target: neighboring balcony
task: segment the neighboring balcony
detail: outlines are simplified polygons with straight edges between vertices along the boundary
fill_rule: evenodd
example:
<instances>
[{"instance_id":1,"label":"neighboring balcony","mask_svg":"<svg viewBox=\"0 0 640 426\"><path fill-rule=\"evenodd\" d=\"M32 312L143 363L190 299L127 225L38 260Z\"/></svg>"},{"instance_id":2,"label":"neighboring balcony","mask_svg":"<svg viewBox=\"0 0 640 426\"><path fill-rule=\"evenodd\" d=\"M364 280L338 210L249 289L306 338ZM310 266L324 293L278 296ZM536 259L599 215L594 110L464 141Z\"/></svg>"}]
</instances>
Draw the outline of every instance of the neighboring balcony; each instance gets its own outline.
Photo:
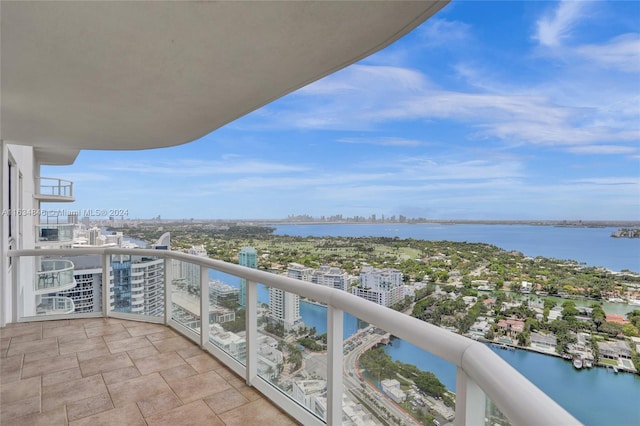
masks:
<instances>
[{"instance_id":1,"label":"neighboring balcony","mask_svg":"<svg viewBox=\"0 0 640 426\"><path fill-rule=\"evenodd\" d=\"M75 305L73 300L69 297L51 296L42 296L36 308L37 315L57 315L70 314L75 311Z\"/></svg>"},{"instance_id":2,"label":"neighboring balcony","mask_svg":"<svg viewBox=\"0 0 640 426\"><path fill-rule=\"evenodd\" d=\"M46 202L71 202L75 201L73 194L73 182L64 179L44 177L40 177L36 179L38 183L34 197L38 200Z\"/></svg>"},{"instance_id":3,"label":"neighboring balcony","mask_svg":"<svg viewBox=\"0 0 640 426\"><path fill-rule=\"evenodd\" d=\"M66 260L43 259L40 263L40 270L36 273L35 288L35 295L42 295L61 291L73 288L77 285L74 276L74 266L73 262Z\"/></svg>"},{"instance_id":4,"label":"neighboring balcony","mask_svg":"<svg viewBox=\"0 0 640 426\"><path fill-rule=\"evenodd\" d=\"M36 226L36 244L43 247L48 246L52 243L60 244L61 243L71 243L73 240L74 228L74 224L41 224Z\"/></svg>"}]
</instances>

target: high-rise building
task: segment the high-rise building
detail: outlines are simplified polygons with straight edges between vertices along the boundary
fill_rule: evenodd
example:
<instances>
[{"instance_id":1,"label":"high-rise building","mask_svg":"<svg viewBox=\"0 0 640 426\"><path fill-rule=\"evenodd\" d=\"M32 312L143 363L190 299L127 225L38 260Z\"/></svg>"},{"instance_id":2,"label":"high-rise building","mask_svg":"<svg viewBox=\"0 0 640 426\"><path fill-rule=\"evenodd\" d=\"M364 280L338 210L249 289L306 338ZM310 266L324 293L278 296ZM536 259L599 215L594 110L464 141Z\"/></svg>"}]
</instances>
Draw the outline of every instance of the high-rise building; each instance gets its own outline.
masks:
<instances>
[{"instance_id":1,"label":"high-rise building","mask_svg":"<svg viewBox=\"0 0 640 426\"><path fill-rule=\"evenodd\" d=\"M404 292L403 277L401 272L395 269L390 268L382 269L375 269L369 265L365 265L362 269L360 276L360 282L358 286L352 288L352 294L383 306L389 307L401 301L404 297Z\"/></svg>"},{"instance_id":2,"label":"high-rise building","mask_svg":"<svg viewBox=\"0 0 640 426\"><path fill-rule=\"evenodd\" d=\"M285 331L290 331L296 329L302 325L300 313L300 299L299 295L287 292L274 288L269 288L269 318L271 321L283 326Z\"/></svg>"},{"instance_id":3,"label":"high-rise building","mask_svg":"<svg viewBox=\"0 0 640 426\"><path fill-rule=\"evenodd\" d=\"M255 248L251 247L243 247L240 251L238 255L238 263L243 266L256 269L258 267L258 263L257 252ZM240 283L239 302L240 306L244 308L246 304L246 280L242 279Z\"/></svg>"},{"instance_id":4,"label":"high-rise building","mask_svg":"<svg viewBox=\"0 0 640 426\"><path fill-rule=\"evenodd\" d=\"M318 269L313 271L311 278L311 282L340 290L347 291L353 281L353 277L339 268L326 266L322 266Z\"/></svg>"}]
</instances>

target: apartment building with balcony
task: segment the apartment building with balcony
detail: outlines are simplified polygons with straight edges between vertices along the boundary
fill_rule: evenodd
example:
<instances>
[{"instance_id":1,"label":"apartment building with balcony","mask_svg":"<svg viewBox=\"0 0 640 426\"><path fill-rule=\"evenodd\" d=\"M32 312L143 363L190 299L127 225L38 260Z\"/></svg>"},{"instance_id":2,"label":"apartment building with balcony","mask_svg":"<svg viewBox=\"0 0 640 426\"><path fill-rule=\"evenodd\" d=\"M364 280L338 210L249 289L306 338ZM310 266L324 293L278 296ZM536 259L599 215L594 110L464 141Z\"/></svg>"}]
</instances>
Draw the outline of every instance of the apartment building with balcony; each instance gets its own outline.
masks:
<instances>
[{"instance_id":1,"label":"apartment building with balcony","mask_svg":"<svg viewBox=\"0 0 640 426\"><path fill-rule=\"evenodd\" d=\"M405 292L402 274L400 271L391 268L379 269L374 268L369 265L364 265L361 271L359 285L351 288L352 294L382 306L389 307L403 300Z\"/></svg>"},{"instance_id":2,"label":"apartment building with balcony","mask_svg":"<svg viewBox=\"0 0 640 426\"><path fill-rule=\"evenodd\" d=\"M0 158L2 181L0 241L0 330L2 334L2 397L9 401L1 405L3 423L68 422L74 410L89 397L105 398L101 411L83 418L88 422L153 422L169 415L178 425L186 420L232 424L269 424L269 419L313 425L343 423L344 394L354 389L349 376L343 376L343 313L350 313L455 364L457 373L456 424L484 424L487 404L494 404L515 424L577 424L566 411L481 344L376 305L342 291L207 258L169 251L111 247L69 248L36 245L51 242L56 232L40 223L39 211L49 202L74 202L74 182L39 175L42 165L72 165L80 150L148 150L191 142L268 103L374 53L410 32L445 6L447 1L341 2L4 2L0 5L2 52ZM257 282L284 293L317 300L327 305L327 348L323 370L327 382L326 407L322 416L308 410L272 383L275 366L260 367L261 320L267 315L257 301ZM234 346L245 353L244 359L212 342L211 334L218 326L198 317L210 307L205 279L188 295L189 312L179 311L179 261L197 265L202 276L212 269L246 280L246 324ZM71 298L59 295L76 287L75 266L67 257L78 255L99 255L103 277L109 276L114 286L103 286L99 311L78 313ZM156 413L141 408L163 392L183 395L166 412ZM138 376L107 384L102 376L116 374L118 360ZM105 354L93 361L82 358L80 345L95 345ZM219 410L227 392L242 396L237 409ZM140 351L164 351L145 358L131 348L133 341L144 344ZM73 328L76 347L63 346L63 334ZM33 348L43 346L46 359L27 357ZM174 368L193 370L193 377L176 377ZM68 369L81 376L73 381L62 374ZM58 384L43 384L44 377L51 381L54 373ZM274 404L287 415L272 413ZM65 235L64 229L57 228L57 239ZM149 280L157 291L144 287ZM38 395L23 399L32 390ZM61 326L60 335L50 330ZM60 346L71 351L61 355Z\"/></svg>"}]
</instances>

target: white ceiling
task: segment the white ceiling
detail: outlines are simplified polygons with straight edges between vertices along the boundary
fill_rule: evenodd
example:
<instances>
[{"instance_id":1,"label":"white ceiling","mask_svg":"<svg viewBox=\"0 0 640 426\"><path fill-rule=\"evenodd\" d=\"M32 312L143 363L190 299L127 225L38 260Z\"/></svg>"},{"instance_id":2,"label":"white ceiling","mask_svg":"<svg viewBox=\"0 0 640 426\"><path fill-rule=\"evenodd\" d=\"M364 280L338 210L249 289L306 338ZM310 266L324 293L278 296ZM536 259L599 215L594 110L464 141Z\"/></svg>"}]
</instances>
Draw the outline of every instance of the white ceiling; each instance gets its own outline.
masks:
<instances>
[{"instance_id":1,"label":"white ceiling","mask_svg":"<svg viewBox=\"0 0 640 426\"><path fill-rule=\"evenodd\" d=\"M3 0L0 7L1 43L1 138L9 142L48 148L121 150L171 146L194 140L286 94L352 63L384 47L407 33L443 7L447 1L262 2L44 2Z\"/></svg>"}]
</instances>

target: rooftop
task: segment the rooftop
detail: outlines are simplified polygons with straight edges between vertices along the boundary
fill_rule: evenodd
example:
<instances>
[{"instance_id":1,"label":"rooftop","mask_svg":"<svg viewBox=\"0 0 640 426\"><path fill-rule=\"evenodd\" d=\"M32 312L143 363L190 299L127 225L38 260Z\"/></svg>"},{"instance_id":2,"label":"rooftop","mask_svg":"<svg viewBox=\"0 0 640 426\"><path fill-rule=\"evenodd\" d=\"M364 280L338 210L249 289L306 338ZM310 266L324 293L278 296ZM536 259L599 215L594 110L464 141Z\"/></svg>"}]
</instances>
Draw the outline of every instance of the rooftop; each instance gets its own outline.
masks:
<instances>
[{"instance_id":1,"label":"rooftop","mask_svg":"<svg viewBox=\"0 0 640 426\"><path fill-rule=\"evenodd\" d=\"M196 345L164 325L109 318L80 319L10 324L0 330L0 424L25 425L96 425L148 424L153 425L199 424L218 425L292 425L297 423L254 389L246 385L243 379Z\"/></svg>"}]
</instances>

